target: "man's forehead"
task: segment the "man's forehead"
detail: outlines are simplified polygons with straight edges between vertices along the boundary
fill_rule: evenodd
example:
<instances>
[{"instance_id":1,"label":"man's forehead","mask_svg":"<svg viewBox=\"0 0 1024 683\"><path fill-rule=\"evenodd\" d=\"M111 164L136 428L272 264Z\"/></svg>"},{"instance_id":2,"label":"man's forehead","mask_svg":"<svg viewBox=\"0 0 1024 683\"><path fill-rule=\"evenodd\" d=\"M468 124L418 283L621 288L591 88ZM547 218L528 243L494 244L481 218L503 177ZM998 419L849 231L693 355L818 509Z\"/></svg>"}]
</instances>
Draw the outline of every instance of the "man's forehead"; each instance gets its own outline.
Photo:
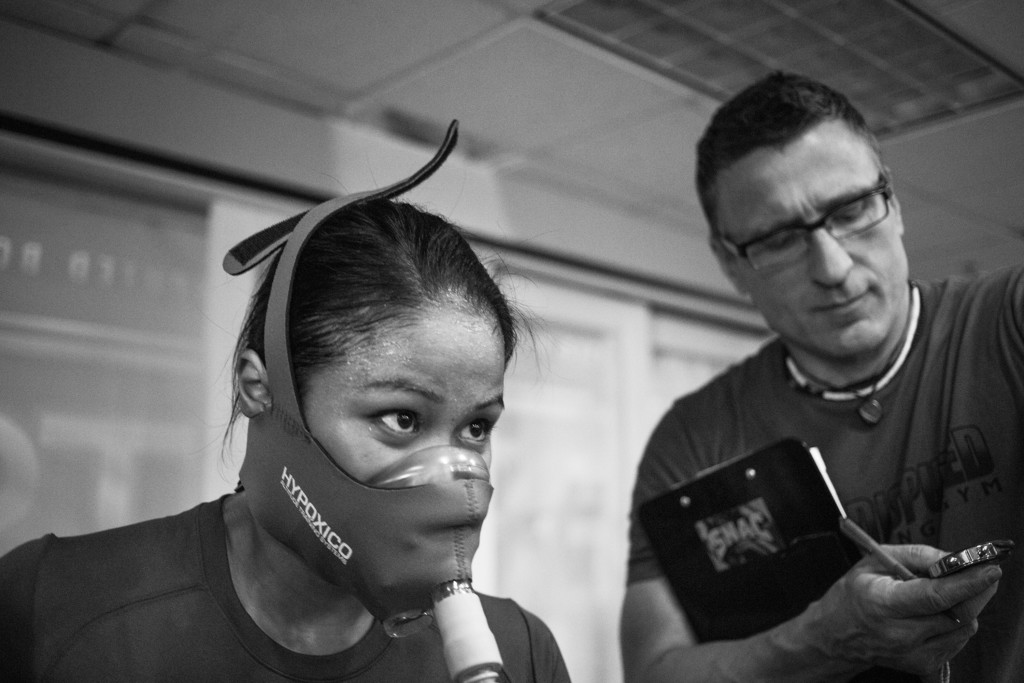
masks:
<instances>
[{"instance_id":1,"label":"man's forehead","mask_svg":"<svg viewBox=\"0 0 1024 683\"><path fill-rule=\"evenodd\" d=\"M827 122L815 127L785 146L759 148L720 172L715 185L715 193L719 227L726 234L735 239L742 237L733 232L754 233L779 221L813 217L835 199L851 192L865 189L877 180L880 164L872 145L839 122Z\"/></svg>"}]
</instances>

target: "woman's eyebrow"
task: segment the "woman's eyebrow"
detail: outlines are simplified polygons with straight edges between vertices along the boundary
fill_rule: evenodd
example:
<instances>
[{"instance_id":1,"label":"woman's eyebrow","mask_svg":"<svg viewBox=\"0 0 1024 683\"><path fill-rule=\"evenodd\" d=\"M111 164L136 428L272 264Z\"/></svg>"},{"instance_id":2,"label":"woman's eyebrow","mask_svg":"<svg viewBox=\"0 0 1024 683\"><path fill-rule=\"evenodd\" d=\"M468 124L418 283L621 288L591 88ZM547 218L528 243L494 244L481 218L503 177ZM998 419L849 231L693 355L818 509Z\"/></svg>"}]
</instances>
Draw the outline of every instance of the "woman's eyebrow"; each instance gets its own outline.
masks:
<instances>
[{"instance_id":1,"label":"woman's eyebrow","mask_svg":"<svg viewBox=\"0 0 1024 683\"><path fill-rule=\"evenodd\" d=\"M444 399L439 393L422 385L405 379L391 378L372 380L360 386L362 390L398 390L416 393L434 402L440 402Z\"/></svg>"},{"instance_id":2,"label":"woman's eyebrow","mask_svg":"<svg viewBox=\"0 0 1024 683\"><path fill-rule=\"evenodd\" d=\"M498 393L493 397L479 403L474 406L474 410L482 410L491 406L496 405L504 409L505 406L503 398L503 393Z\"/></svg>"},{"instance_id":3,"label":"woman's eyebrow","mask_svg":"<svg viewBox=\"0 0 1024 683\"><path fill-rule=\"evenodd\" d=\"M394 390L406 391L418 394L435 403L441 403L444 399L441 394L418 383L403 379L391 378L374 380L362 385L361 389ZM480 410L495 405L505 408L503 392L499 392L491 397L479 402L473 406L473 410Z\"/></svg>"}]
</instances>

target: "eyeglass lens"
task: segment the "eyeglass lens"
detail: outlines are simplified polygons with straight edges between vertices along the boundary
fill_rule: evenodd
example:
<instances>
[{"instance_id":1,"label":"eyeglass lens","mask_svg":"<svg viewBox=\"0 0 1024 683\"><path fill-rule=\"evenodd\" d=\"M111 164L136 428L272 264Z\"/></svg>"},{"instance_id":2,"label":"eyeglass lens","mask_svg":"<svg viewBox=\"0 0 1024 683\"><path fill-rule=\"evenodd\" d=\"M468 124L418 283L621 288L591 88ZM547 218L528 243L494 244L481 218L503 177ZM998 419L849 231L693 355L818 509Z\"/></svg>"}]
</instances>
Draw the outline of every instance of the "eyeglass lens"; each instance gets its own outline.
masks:
<instances>
[{"instance_id":1,"label":"eyeglass lens","mask_svg":"<svg viewBox=\"0 0 1024 683\"><path fill-rule=\"evenodd\" d=\"M780 230L746 245L744 249L746 257L755 269L786 264L799 259L806 253L810 233L819 228L825 228L835 240L844 240L875 227L887 217L889 208L887 188L879 188L871 193L834 208L814 224Z\"/></svg>"}]
</instances>

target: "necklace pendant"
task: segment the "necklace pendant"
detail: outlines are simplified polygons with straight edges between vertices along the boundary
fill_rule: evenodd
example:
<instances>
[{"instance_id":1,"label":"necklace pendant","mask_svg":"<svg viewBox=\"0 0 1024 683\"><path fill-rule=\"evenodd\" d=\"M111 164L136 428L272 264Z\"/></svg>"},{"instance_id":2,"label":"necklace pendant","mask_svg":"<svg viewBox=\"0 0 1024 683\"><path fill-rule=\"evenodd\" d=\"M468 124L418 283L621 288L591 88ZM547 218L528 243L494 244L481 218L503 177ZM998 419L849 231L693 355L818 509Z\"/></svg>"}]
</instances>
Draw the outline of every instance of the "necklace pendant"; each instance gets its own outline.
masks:
<instances>
[{"instance_id":1,"label":"necklace pendant","mask_svg":"<svg viewBox=\"0 0 1024 683\"><path fill-rule=\"evenodd\" d=\"M865 422L870 425L875 425L881 420L883 413L883 409L881 404L876 398L869 398L861 404L858 409L858 413Z\"/></svg>"}]
</instances>

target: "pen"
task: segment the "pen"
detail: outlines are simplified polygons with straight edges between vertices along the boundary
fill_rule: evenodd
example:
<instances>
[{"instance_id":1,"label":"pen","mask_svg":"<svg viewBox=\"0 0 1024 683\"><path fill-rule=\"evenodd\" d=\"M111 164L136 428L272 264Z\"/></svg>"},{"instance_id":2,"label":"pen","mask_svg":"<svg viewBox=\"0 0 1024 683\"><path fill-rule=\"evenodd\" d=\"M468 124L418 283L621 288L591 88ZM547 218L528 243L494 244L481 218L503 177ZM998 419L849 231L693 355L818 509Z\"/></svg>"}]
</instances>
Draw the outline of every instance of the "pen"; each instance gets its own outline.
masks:
<instances>
[{"instance_id":1,"label":"pen","mask_svg":"<svg viewBox=\"0 0 1024 683\"><path fill-rule=\"evenodd\" d=\"M882 547L857 524L844 515L839 518L839 525L841 532L856 544L863 553L874 556L884 567L896 577L905 581L920 578L903 565ZM962 623L952 609L947 609L943 613L957 623Z\"/></svg>"}]
</instances>

